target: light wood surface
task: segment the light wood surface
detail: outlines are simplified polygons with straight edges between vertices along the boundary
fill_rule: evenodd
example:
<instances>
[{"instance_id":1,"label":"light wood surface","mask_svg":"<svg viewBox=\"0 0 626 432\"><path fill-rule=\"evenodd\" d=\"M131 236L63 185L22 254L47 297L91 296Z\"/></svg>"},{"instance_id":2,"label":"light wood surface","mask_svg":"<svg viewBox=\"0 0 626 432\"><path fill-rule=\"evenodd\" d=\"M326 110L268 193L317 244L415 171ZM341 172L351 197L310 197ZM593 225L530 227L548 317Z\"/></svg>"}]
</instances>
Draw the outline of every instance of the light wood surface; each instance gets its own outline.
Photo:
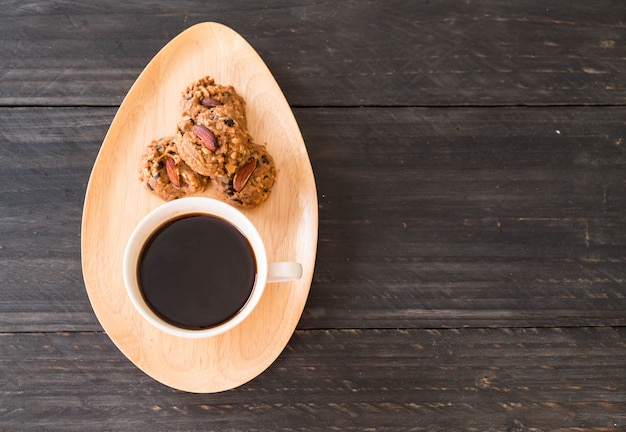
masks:
<instances>
[{"instance_id":1,"label":"light wood surface","mask_svg":"<svg viewBox=\"0 0 626 432\"><path fill-rule=\"evenodd\" d=\"M260 57L244 39L228 27L214 23L200 23L186 30L165 46L146 67L128 93L115 117L105 138L92 171L85 199L82 224L82 267L88 295L97 317L111 339L130 360L151 377L171 387L191 392L218 392L236 387L254 378L269 366L284 349L300 318L309 292L315 260L318 222L316 188L310 163L303 139L292 112L278 85ZM142 151L152 139L173 134L181 114L180 103L181 93L186 86L205 75L210 75L220 84L233 85L246 100L249 131L256 142L266 144L276 163L277 181L269 199L258 207L244 212L255 223L265 242L269 261L296 260L304 265L302 280L285 284L270 284L258 307L246 321L229 333L212 338L197 340L179 338L163 333L146 322L133 308L124 290L121 266L125 245L138 220L164 201L144 190L138 179L138 165ZM213 196L210 188L202 195Z\"/></svg>"}]
</instances>

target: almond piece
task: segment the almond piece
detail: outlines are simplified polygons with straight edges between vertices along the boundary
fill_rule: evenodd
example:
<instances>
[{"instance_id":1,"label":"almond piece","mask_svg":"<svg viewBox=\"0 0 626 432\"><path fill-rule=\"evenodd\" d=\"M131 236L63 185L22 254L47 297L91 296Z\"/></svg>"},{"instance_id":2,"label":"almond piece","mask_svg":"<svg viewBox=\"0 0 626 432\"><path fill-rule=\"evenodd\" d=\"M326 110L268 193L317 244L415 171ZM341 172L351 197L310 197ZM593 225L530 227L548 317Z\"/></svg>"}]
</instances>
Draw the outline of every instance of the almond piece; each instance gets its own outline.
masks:
<instances>
[{"instance_id":1,"label":"almond piece","mask_svg":"<svg viewBox=\"0 0 626 432\"><path fill-rule=\"evenodd\" d=\"M204 146L210 150L214 152L217 148L217 141L215 135L206 127L202 125L195 125L193 128L194 133L196 134Z\"/></svg>"},{"instance_id":2,"label":"almond piece","mask_svg":"<svg viewBox=\"0 0 626 432\"><path fill-rule=\"evenodd\" d=\"M202 99L201 102L202 105L209 108L219 106L224 104L222 102L218 100L213 98L208 97Z\"/></svg>"},{"instance_id":3,"label":"almond piece","mask_svg":"<svg viewBox=\"0 0 626 432\"><path fill-rule=\"evenodd\" d=\"M172 157L168 157L165 162L167 175L170 181L174 187L178 188L180 187L180 183L178 171L176 165L176 163Z\"/></svg>"},{"instance_id":4,"label":"almond piece","mask_svg":"<svg viewBox=\"0 0 626 432\"><path fill-rule=\"evenodd\" d=\"M235 174L233 181L233 189L237 192L241 191L252 174L256 167L257 163L257 159L251 159L238 170Z\"/></svg>"}]
</instances>

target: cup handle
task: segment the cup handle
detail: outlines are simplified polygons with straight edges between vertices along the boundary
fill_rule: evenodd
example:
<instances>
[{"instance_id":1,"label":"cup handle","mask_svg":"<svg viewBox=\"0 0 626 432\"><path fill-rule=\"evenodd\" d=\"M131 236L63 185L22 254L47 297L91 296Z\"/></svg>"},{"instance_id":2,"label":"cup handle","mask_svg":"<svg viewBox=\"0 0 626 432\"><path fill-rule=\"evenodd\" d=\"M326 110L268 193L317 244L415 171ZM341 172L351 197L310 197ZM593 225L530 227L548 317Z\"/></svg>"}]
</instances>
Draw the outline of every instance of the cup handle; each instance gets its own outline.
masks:
<instances>
[{"instance_id":1,"label":"cup handle","mask_svg":"<svg viewBox=\"0 0 626 432\"><path fill-rule=\"evenodd\" d=\"M272 262L268 264L268 271L267 282L269 283L290 281L299 279L302 277L303 269L301 264L296 262Z\"/></svg>"}]
</instances>

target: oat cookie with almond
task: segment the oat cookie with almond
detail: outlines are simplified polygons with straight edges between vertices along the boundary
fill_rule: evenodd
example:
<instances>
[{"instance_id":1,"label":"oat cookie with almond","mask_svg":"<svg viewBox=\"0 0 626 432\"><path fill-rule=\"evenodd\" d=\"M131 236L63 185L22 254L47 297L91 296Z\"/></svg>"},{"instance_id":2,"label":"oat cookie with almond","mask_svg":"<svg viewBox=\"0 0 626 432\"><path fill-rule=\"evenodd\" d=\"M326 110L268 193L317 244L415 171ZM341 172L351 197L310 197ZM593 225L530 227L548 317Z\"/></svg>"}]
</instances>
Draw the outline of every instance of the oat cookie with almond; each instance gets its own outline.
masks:
<instances>
[{"instance_id":1,"label":"oat cookie with almond","mask_svg":"<svg viewBox=\"0 0 626 432\"><path fill-rule=\"evenodd\" d=\"M192 170L182 159L178 153L174 137L168 137L152 141L146 148L141 158L140 173L140 180L148 190L156 194L167 201L182 197L205 189L208 182L208 178Z\"/></svg>"},{"instance_id":2,"label":"oat cookie with almond","mask_svg":"<svg viewBox=\"0 0 626 432\"><path fill-rule=\"evenodd\" d=\"M198 112L195 118L185 114L178 124L178 133L180 137L178 148L179 154L190 167L203 175L213 178L220 176L233 175L235 170L242 162L250 157L251 151L249 147L250 138L246 129L238 126L240 124L232 120L239 115L233 106L224 104L220 110L206 110Z\"/></svg>"},{"instance_id":3,"label":"oat cookie with almond","mask_svg":"<svg viewBox=\"0 0 626 432\"><path fill-rule=\"evenodd\" d=\"M194 119L199 114L206 111L210 111L218 117L226 119L239 129L247 130L247 123L245 115L246 111L246 105L245 101L236 91L233 86L227 86L216 84L213 78L206 76L193 83L184 90L182 100L183 116L188 116Z\"/></svg>"},{"instance_id":4,"label":"oat cookie with almond","mask_svg":"<svg viewBox=\"0 0 626 432\"><path fill-rule=\"evenodd\" d=\"M256 207L267 199L270 195L271 191L276 179L276 171L273 160L265 146L251 143L249 143L251 153L248 159L242 161L233 174L214 178L214 189L219 199L225 201L238 207L247 208Z\"/></svg>"}]
</instances>

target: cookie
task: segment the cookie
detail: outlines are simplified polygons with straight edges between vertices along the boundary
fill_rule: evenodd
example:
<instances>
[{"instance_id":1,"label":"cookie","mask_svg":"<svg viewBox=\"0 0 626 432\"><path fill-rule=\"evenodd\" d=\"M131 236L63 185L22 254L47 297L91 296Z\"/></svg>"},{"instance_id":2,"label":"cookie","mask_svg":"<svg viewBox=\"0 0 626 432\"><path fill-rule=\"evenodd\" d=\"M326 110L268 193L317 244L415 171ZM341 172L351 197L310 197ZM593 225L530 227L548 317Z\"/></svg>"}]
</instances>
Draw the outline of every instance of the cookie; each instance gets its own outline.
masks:
<instances>
[{"instance_id":1,"label":"cookie","mask_svg":"<svg viewBox=\"0 0 626 432\"><path fill-rule=\"evenodd\" d=\"M218 198L238 207L249 208L256 207L267 199L270 195L272 187L276 179L276 171L273 160L265 146L249 143L251 153L247 160L241 162L236 171L233 175L219 176L214 179L214 189Z\"/></svg>"},{"instance_id":2,"label":"cookie","mask_svg":"<svg viewBox=\"0 0 626 432\"><path fill-rule=\"evenodd\" d=\"M174 137L168 137L157 140L153 140L147 147L141 159L140 180L147 189L167 201L182 197L205 189L208 182L208 178L197 173L184 162L178 153Z\"/></svg>"},{"instance_id":3,"label":"cookie","mask_svg":"<svg viewBox=\"0 0 626 432\"><path fill-rule=\"evenodd\" d=\"M254 144L247 130L246 103L233 87L216 84L214 80L207 76L189 85L182 93L182 116L177 123L176 136L153 141L147 148L142 158L141 180L147 189L167 201L204 190L210 179L214 179L215 192L219 198L238 207L248 208L257 206L268 198L276 177L274 162L264 146Z\"/></svg>"},{"instance_id":4,"label":"cookie","mask_svg":"<svg viewBox=\"0 0 626 432\"><path fill-rule=\"evenodd\" d=\"M178 133L180 137L178 148L179 153L183 160L194 170L203 175L213 178L221 176L232 176L239 165L250 157L250 138L246 129L238 126L239 124L232 121L234 114L234 108L225 104L218 110L205 110L198 112L194 118L186 114L178 124Z\"/></svg>"},{"instance_id":5,"label":"cookie","mask_svg":"<svg viewBox=\"0 0 626 432\"><path fill-rule=\"evenodd\" d=\"M199 114L206 111L214 112L216 116L237 126L237 128L247 130L247 123L245 115L246 111L246 104L244 100L236 91L233 86L226 86L215 84L214 80L208 76L198 80L186 88L183 94L183 99L182 103L183 111L183 116L188 116L194 119Z\"/></svg>"}]
</instances>

